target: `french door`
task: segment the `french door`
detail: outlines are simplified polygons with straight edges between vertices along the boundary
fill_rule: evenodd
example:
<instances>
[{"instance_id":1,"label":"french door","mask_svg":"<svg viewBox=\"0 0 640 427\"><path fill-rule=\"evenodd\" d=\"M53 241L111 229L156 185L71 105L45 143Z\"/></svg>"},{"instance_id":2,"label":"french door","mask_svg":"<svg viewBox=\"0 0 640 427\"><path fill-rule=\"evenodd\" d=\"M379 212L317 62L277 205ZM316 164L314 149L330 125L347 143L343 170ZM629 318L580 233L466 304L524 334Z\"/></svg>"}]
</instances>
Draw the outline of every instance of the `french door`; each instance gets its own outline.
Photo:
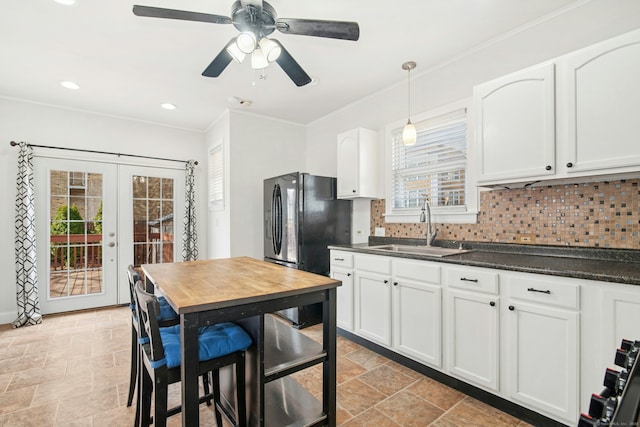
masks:
<instances>
[{"instance_id":1,"label":"french door","mask_svg":"<svg viewBox=\"0 0 640 427\"><path fill-rule=\"evenodd\" d=\"M92 308L130 302L126 265L176 261L181 251L181 238L173 238L182 234L182 213L184 204L183 185L184 172L179 170L122 165L110 163L39 157L34 157L36 199L36 225L40 303L44 314Z\"/></svg>"}]
</instances>

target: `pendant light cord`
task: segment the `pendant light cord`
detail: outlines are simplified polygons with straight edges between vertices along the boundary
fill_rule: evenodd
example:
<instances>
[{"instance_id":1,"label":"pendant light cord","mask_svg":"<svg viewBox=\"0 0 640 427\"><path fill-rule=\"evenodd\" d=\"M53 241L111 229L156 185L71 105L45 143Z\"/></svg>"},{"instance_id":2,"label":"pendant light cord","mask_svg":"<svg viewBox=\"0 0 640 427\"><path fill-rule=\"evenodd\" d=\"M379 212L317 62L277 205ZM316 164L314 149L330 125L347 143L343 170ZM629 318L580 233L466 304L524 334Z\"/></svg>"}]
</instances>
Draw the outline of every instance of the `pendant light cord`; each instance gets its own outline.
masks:
<instances>
[{"instance_id":1,"label":"pendant light cord","mask_svg":"<svg viewBox=\"0 0 640 427\"><path fill-rule=\"evenodd\" d=\"M410 76L411 68L409 68L408 71L408 119L410 122L411 114L411 97L410 80Z\"/></svg>"}]
</instances>

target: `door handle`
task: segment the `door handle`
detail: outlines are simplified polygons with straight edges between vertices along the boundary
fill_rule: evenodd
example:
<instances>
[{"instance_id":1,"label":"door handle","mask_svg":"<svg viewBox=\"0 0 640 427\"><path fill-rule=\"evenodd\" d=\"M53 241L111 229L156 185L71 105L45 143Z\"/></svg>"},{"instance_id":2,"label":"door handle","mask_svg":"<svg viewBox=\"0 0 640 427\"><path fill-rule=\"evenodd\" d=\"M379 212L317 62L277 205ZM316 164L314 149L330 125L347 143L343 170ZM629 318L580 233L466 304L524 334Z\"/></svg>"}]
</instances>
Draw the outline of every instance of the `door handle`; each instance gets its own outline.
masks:
<instances>
[{"instance_id":1,"label":"door handle","mask_svg":"<svg viewBox=\"0 0 640 427\"><path fill-rule=\"evenodd\" d=\"M109 242L108 245L110 247L115 247L116 243L115 245L115 242Z\"/></svg>"}]
</instances>

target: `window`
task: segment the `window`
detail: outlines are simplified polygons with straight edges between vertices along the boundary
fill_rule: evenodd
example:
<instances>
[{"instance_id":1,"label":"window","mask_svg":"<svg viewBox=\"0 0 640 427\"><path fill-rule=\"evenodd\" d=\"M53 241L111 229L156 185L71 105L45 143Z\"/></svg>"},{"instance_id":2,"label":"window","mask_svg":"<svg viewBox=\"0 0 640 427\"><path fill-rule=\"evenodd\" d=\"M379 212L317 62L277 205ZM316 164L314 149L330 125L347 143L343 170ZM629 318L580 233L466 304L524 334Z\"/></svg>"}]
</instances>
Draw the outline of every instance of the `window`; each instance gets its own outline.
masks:
<instances>
[{"instance_id":1,"label":"window","mask_svg":"<svg viewBox=\"0 0 640 427\"><path fill-rule=\"evenodd\" d=\"M208 167L209 195L209 205L210 209L223 209L224 205L224 163L222 143L209 150Z\"/></svg>"},{"instance_id":2,"label":"window","mask_svg":"<svg viewBox=\"0 0 640 427\"><path fill-rule=\"evenodd\" d=\"M390 143L390 157L388 162L390 175L387 192L386 212L387 222L418 222L417 217L427 198L432 208L433 214L441 222L467 222L458 216L468 212L470 206L475 206L475 197L470 198L467 189L467 153L468 125L467 108L459 104L447 107L436 112L424 115L416 120L417 142L412 146L404 146L402 142L402 125L388 127L388 136ZM456 215L457 219L449 221L444 217L449 214Z\"/></svg>"},{"instance_id":3,"label":"window","mask_svg":"<svg viewBox=\"0 0 640 427\"><path fill-rule=\"evenodd\" d=\"M69 172L69 187L72 188L85 188L86 186L86 177L84 172Z\"/></svg>"}]
</instances>

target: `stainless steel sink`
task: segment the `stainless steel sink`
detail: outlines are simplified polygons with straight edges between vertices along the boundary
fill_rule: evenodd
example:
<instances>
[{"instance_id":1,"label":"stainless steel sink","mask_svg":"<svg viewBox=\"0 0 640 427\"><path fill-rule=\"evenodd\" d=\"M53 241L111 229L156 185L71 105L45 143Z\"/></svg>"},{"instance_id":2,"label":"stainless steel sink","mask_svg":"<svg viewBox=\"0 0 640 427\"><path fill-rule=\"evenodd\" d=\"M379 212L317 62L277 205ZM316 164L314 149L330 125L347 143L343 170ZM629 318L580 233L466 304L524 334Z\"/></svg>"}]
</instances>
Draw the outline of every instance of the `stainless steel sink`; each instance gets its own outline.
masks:
<instances>
[{"instance_id":1,"label":"stainless steel sink","mask_svg":"<svg viewBox=\"0 0 640 427\"><path fill-rule=\"evenodd\" d=\"M389 245L370 246L366 249L377 250L384 252L414 254L425 255L437 257L443 257L460 254L471 252L473 250L456 249L430 246L404 245L389 244Z\"/></svg>"}]
</instances>

